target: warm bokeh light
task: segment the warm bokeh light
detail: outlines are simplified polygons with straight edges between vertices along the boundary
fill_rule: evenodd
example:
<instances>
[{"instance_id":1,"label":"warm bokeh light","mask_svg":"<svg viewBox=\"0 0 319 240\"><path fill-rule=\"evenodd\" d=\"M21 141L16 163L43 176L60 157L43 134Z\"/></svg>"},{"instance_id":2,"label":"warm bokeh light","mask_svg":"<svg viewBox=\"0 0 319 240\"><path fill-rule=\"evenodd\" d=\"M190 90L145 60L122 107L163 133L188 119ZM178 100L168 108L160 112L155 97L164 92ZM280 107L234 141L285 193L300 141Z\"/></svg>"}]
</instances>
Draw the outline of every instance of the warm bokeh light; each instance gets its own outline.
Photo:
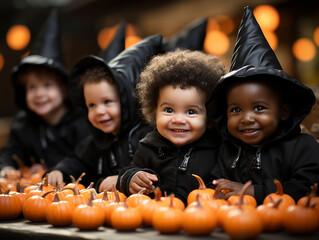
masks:
<instances>
[{"instance_id":1,"label":"warm bokeh light","mask_svg":"<svg viewBox=\"0 0 319 240\"><path fill-rule=\"evenodd\" d=\"M20 59L24 59L23 58L28 56L30 53L30 51L27 51L27 52L23 54L20 58Z\"/></svg>"},{"instance_id":2,"label":"warm bokeh light","mask_svg":"<svg viewBox=\"0 0 319 240\"><path fill-rule=\"evenodd\" d=\"M6 37L7 44L11 49L16 50L21 50L23 49L29 44L31 36L30 31L25 25L13 25L8 31Z\"/></svg>"},{"instance_id":3,"label":"warm bokeh light","mask_svg":"<svg viewBox=\"0 0 319 240\"><path fill-rule=\"evenodd\" d=\"M204 41L204 50L210 54L221 55L225 54L229 48L230 42L228 36L224 33L220 31L211 31L206 34L206 37Z\"/></svg>"},{"instance_id":4,"label":"warm bokeh light","mask_svg":"<svg viewBox=\"0 0 319 240\"><path fill-rule=\"evenodd\" d=\"M132 46L142 40L141 38L137 36L132 35L130 36L126 36L125 39L125 49L126 49Z\"/></svg>"},{"instance_id":5,"label":"warm bokeh light","mask_svg":"<svg viewBox=\"0 0 319 240\"><path fill-rule=\"evenodd\" d=\"M206 28L206 32L208 32L220 30L219 24L218 23L216 19L212 18L208 19L208 20Z\"/></svg>"},{"instance_id":6,"label":"warm bokeh light","mask_svg":"<svg viewBox=\"0 0 319 240\"><path fill-rule=\"evenodd\" d=\"M257 7L256 7L253 12L256 19L260 26L263 30L267 30L274 31L278 26L280 21L280 17L278 12L277 9L272 6L268 5L261 5Z\"/></svg>"},{"instance_id":7,"label":"warm bokeh light","mask_svg":"<svg viewBox=\"0 0 319 240\"><path fill-rule=\"evenodd\" d=\"M4 58L1 52L0 55L0 71L3 69L4 65Z\"/></svg>"},{"instance_id":8,"label":"warm bokeh light","mask_svg":"<svg viewBox=\"0 0 319 240\"><path fill-rule=\"evenodd\" d=\"M278 39L276 34L272 31L263 31L263 33L269 44L272 49L275 50L277 48L278 44Z\"/></svg>"},{"instance_id":9,"label":"warm bokeh light","mask_svg":"<svg viewBox=\"0 0 319 240\"><path fill-rule=\"evenodd\" d=\"M109 45L116 33L116 32L118 25L116 25L112 27L107 27L102 29L99 31L97 40L98 44L101 49L104 49Z\"/></svg>"},{"instance_id":10,"label":"warm bokeh light","mask_svg":"<svg viewBox=\"0 0 319 240\"><path fill-rule=\"evenodd\" d=\"M228 16L224 15L220 15L216 17L216 19L220 27L220 30L227 34L229 34L233 32L234 28L234 21Z\"/></svg>"},{"instance_id":11,"label":"warm bokeh light","mask_svg":"<svg viewBox=\"0 0 319 240\"><path fill-rule=\"evenodd\" d=\"M298 60L303 61L309 61L313 59L316 53L316 48L313 42L310 40L306 38L301 38L297 40L293 43L292 50L293 54Z\"/></svg>"},{"instance_id":12,"label":"warm bokeh light","mask_svg":"<svg viewBox=\"0 0 319 240\"><path fill-rule=\"evenodd\" d=\"M319 27L317 27L314 32L313 37L314 41L318 47L319 45Z\"/></svg>"},{"instance_id":13,"label":"warm bokeh light","mask_svg":"<svg viewBox=\"0 0 319 240\"><path fill-rule=\"evenodd\" d=\"M135 28L132 24L128 24L126 25L125 34L125 49L126 49L142 40L137 34L137 32Z\"/></svg>"}]
</instances>

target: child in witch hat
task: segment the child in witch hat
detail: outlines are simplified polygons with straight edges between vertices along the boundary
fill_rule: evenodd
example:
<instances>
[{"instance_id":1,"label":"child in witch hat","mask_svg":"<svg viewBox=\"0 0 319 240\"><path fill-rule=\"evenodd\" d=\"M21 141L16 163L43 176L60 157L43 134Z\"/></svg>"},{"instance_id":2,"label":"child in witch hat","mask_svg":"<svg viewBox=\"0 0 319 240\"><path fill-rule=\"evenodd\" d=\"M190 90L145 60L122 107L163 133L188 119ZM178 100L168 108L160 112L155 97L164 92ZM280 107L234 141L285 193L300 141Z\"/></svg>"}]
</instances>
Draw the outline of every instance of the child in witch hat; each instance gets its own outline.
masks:
<instances>
[{"instance_id":1,"label":"child in witch hat","mask_svg":"<svg viewBox=\"0 0 319 240\"><path fill-rule=\"evenodd\" d=\"M51 173L49 177L49 182L69 181L69 175L78 176L83 172L87 172L83 184L95 183L95 187L98 191L111 190L117 181L118 175L121 169L129 165L132 159L139 140L145 136L145 134L151 130L150 126L144 123L139 116L135 87L140 72L149 58L160 51L162 44L162 36L158 35L154 35L145 39L123 51L109 62L107 62L102 58L93 55L85 57L76 63L71 72L71 79L73 87L72 99L82 106L87 114L93 136L86 139L78 146L73 156L68 157L57 165L54 172L55 176Z\"/></svg>"},{"instance_id":2,"label":"child in witch hat","mask_svg":"<svg viewBox=\"0 0 319 240\"><path fill-rule=\"evenodd\" d=\"M67 83L69 74L63 64L63 55L61 51L58 18L58 14L57 10L52 10L42 30L39 34L29 55L21 60L13 69L12 77L15 90L15 97L16 103L22 110L18 112L12 124L9 141L5 147L1 150L0 157L0 169L2 169L1 175L4 176L9 172L23 166L31 167L31 173L44 167L49 169L54 166L62 159L73 151L75 145L90 133L86 120L81 116L81 112L70 104L67 93Z\"/></svg>"},{"instance_id":3,"label":"child in witch hat","mask_svg":"<svg viewBox=\"0 0 319 240\"><path fill-rule=\"evenodd\" d=\"M141 80L137 86L137 90L144 117L156 129L148 134L141 140L130 168L120 173L119 183L120 191L128 195L140 192L142 189L144 194L150 194L158 185L162 191L168 194L173 193L187 205L187 195L198 186L198 182L191 174L198 174L204 182L212 186L211 169L216 165L218 140L209 127L207 119L206 102L211 91L217 82L225 73L225 67L218 57L198 51L182 50L178 50L155 56L140 75Z\"/></svg>"},{"instance_id":4,"label":"child in witch hat","mask_svg":"<svg viewBox=\"0 0 319 240\"><path fill-rule=\"evenodd\" d=\"M245 7L245 11L238 34L232 58L230 72L220 79L213 93L213 107L214 111L213 118L217 129L224 138L219 155L218 164L214 170L214 176L216 180L212 181L218 188L226 190L225 198L239 193L243 184L249 180L254 183L246 192L255 197L258 203L261 204L266 195L277 191L273 180L278 179L282 183L285 192L293 197L296 201L307 194L313 184L319 182L319 145L311 135L300 133L300 123L310 111L315 102L315 97L312 90L287 74L282 69L275 55L265 38L249 7Z\"/></svg>"}]
</instances>

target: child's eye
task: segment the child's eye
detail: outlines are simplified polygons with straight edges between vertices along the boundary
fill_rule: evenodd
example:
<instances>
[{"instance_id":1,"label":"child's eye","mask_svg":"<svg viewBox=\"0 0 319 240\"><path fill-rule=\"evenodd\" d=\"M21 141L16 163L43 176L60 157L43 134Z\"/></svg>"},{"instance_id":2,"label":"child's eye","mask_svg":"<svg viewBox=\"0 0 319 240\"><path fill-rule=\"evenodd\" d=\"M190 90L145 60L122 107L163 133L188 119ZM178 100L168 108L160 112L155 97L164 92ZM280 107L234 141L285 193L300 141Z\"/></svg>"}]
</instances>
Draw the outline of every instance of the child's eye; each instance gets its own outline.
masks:
<instances>
[{"instance_id":1,"label":"child's eye","mask_svg":"<svg viewBox=\"0 0 319 240\"><path fill-rule=\"evenodd\" d=\"M235 107L231 109L230 112L236 113L240 113L241 111L242 110L238 107Z\"/></svg>"},{"instance_id":2,"label":"child's eye","mask_svg":"<svg viewBox=\"0 0 319 240\"><path fill-rule=\"evenodd\" d=\"M166 108L165 107L164 112L170 113L173 113L174 112L172 108Z\"/></svg>"},{"instance_id":3,"label":"child's eye","mask_svg":"<svg viewBox=\"0 0 319 240\"><path fill-rule=\"evenodd\" d=\"M44 86L45 88L49 88L53 85L50 83L45 83Z\"/></svg>"},{"instance_id":4,"label":"child's eye","mask_svg":"<svg viewBox=\"0 0 319 240\"><path fill-rule=\"evenodd\" d=\"M265 107L260 105L256 106L255 107L255 111L261 111L265 109Z\"/></svg>"},{"instance_id":5,"label":"child's eye","mask_svg":"<svg viewBox=\"0 0 319 240\"><path fill-rule=\"evenodd\" d=\"M188 116L189 115L192 115L196 114L196 111L191 109L187 111Z\"/></svg>"},{"instance_id":6,"label":"child's eye","mask_svg":"<svg viewBox=\"0 0 319 240\"><path fill-rule=\"evenodd\" d=\"M33 85L29 85L28 88L28 90L34 90L36 87Z\"/></svg>"},{"instance_id":7,"label":"child's eye","mask_svg":"<svg viewBox=\"0 0 319 240\"><path fill-rule=\"evenodd\" d=\"M105 99L104 104L109 104L113 101L109 100L106 100Z\"/></svg>"},{"instance_id":8,"label":"child's eye","mask_svg":"<svg viewBox=\"0 0 319 240\"><path fill-rule=\"evenodd\" d=\"M87 107L88 109L92 109L95 108L95 104L91 103L92 104L88 104Z\"/></svg>"}]
</instances>

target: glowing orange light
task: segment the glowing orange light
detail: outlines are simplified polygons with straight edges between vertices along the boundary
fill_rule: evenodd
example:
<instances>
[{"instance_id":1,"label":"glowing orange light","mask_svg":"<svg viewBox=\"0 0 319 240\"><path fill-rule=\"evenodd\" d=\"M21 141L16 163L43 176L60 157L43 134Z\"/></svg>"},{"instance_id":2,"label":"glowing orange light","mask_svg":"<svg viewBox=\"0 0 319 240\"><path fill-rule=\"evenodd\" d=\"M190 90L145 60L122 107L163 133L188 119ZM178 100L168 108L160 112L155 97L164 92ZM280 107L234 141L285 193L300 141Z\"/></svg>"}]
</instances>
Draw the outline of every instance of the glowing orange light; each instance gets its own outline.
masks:
<instances>
[{"instance_id":1,"label":"glowing orange light","mask_svg":"<svg viewBox=\"0 0 319 240\"><path fill-rule=\"evenodd\" d=\"M210 54L221 55L225 54L229 48L229 44L230 44L229 40L226 34L220 31L211 31L206 34L206 37L204 41L204 50Z\"/></svg>"},{"instance_id":2,"label":"glowing orange light","mask_svg":"<svg viewBox=\"0 0 319 240\"><path fill-rule=\"evenodd\" d=\"M11 49L16 50L21 50L25 48L28 44L30 41L31 35L29 30L26 26L22 25L13 25L8 31L6 37L7 44Z\"/></svg>"},{"instance_id":3,"label":"glowing orange light","mask_svg":"<svg viewBox=\"0 0 319 240\"><path fill-rule=\"evenodd\" d=\"M319 46L319 27L317 27L314 32L313 37L314 40L317 46Z\"/></svg>"},{"instance_id":4,"label":"glowing orange light","mask_svg":"<svg viewBox=\"0 0 319 240\"><path fill-rule=\"evenodd\" d=\"M0 71L3 69L4 65L4 58L2 54L0 52Z\"/></svg>"},{"instance_id":5,"label":"glowing orange light","mask_svg":"<svg viewBox=\"0 0 319 240\"><path fill-rule=\"evenodd\" d=\"M132 35L130 36L126 36L125 41L125 49L130 48L128 47L132 46L142 40L141 38L137 36Z\"/></svg>"},{"instance_id":6,"label":"glowing orange light","mask_svg":"<svg viewBox=\"0 0 319 240\"><path fill-rule=\"evenodd\" d=\"M278 44L278 40L277 36L274 32L270 31L263 31L263 33L269 44L272 49L275 50L277 48Z\"/></svg>"},{"instance_id":7,"label":"glowing orange light","mask_svg":"<svg viewBox=\"0 0 319 240\"><path fill-rule=\"evenodd\" d=\"M126 36L130 36L134 35L132 36L137 36L137 33L135 27L131 24L127 24L125 30L125 34Z\"/></svg>"},{"instance_id":8,"label":"glowing orange light","mask_svg":"<svg viewBox=\"0 0 319 240\"><path fill-rule=\"evenodd\" d=\"M105 49L110 43L114 36L115 36L117 28L117 25L112 27L107 27L102 29L99 31L97 40L98 44L101 49Z\"/></svg>"},{"instance_id":9,"label":"glowing orange light","mask_svg":"<svg viewBox=\"0 0 319 240\"><path fill-rule=\"evenodd\" d=\"M206 28L206 32L215 31L219 30L220 28L218 23L216 19L211 18L209 19L208 20Z\"/></svg>"},{"instance_id":10,"label":"glowing orange light","mask_svg":"<svg viewBox=\"0 0 319 240\"><path fill-rule=\"evenodd\" d=\"M230 34L234 29L234 23L232 19L228 16L224 15L218 15L220 16L216 16L218 17L216 18L219 24L220 28L220 30L227 34Z\"/></svg>"},{"instance_id":11,"label":"glowing orange light","mask_svg":"<svg viewBox=\"0 0 319 240\"><path fill-rule=\"evenodd\" d=\"M294 55L298 60L303 61L309 61L313 59L316 53L316 49L314 43L310 40L306 38L299 38L301 39L296 40L293 45L292 47L292 51Z\"/></svg>"},{"instance_id":12,"label":"glowing orange light","mask_svg":"<svg viewBox=\"0 0 319 240\"><path fill-rule=\"evenodd\" d=\"M267 5L261 5L257 7L256 7L253 12L256 19L262 29L274 31L278 26L280 21L280 17L278 11L273 6Z\"/></svg>"}]
</instances>

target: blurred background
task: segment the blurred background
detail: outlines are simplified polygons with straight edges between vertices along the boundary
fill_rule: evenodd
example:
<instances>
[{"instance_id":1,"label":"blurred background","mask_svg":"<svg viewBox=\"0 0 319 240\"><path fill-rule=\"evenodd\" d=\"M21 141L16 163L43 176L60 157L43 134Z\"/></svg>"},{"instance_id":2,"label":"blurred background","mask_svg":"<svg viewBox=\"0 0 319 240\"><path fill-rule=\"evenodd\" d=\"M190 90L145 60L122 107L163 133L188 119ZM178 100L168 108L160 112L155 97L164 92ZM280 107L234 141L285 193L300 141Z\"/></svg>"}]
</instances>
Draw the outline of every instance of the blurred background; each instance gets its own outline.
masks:
<instances>
[{"instance_id":1,"label":"blurred background","mask_svg":"<svg viewBox=\"0 0 319 240\"><path fill-rule=\"evenodd\" d=\"M111 40L119 23L124 20L128 25L126 29L126 44L129 46L148 36L159 33L168 38L173 36L185 28L195 20L206 17L210 19L207 28L204 50L220 56L229 70L231 57L241 19L242 19L244 6L249 5L254 13L268 41L275 52L284 71L309 86L316 92L319 81L319 1L297 0L248 0L244 1L234 0L98 0L13 0L7 1L1 0L0 5L0 129L0 134L5 135L8 130L8 126L12 118L17 111L14 102L13 89L11 83L11 69L23 57L27 55L32 46L33 40L39 32L52 8L58 8L60 12L61 34L66 66L70 69L81 58L90 54L98 54ZM316 120L316 116L311 120L306 119L306 125L310 126Z\"/></svg>"}]
</instances>

